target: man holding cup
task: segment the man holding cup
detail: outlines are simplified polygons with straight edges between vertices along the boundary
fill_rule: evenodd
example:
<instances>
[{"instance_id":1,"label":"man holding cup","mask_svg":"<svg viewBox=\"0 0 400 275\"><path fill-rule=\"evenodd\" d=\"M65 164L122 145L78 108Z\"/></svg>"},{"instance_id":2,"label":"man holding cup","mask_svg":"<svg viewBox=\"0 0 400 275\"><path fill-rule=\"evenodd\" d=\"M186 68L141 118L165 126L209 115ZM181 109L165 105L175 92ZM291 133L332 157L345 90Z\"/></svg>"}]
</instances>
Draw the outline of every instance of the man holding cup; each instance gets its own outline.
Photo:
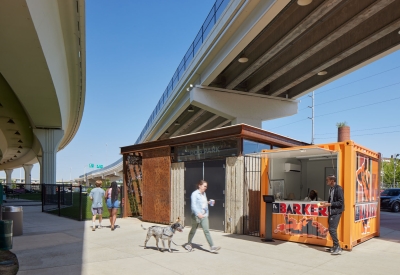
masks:
<instances>
[{"instance_id":1,"label":"man holding cup","mask_svg":"<svg viewBox=\"0 0 400 275\"><path fill-rule=\"evenodd\" d=\"M324 202L318 203L319 207L328 207L328 211L329 215L328 217L329 231L331 237L333 241L333 248L327 248L327 251L334 255L340 255L342 251L339 242L337 234L337 229L342 213L345 209L344 202L344 196L342 187L337 184L335 175L329 175L326 179L326 184L330 187L329 191L329 195L328 202Z\"/></svg>"}]
</instances>

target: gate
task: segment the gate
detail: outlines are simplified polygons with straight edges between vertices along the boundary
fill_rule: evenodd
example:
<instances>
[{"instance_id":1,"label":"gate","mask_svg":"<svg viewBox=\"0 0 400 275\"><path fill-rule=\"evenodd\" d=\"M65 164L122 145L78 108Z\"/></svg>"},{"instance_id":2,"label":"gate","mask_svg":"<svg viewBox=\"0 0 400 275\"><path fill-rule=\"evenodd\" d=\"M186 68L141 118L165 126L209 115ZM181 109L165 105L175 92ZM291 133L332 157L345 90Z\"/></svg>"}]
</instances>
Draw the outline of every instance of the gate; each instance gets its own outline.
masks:
<instances>
[{"instance_id":1,"label":"gate","mask_svg":"<svg viewBox=\"0 0 400 275\"><path fill-rule=\"evenodd\" d=\"M72 184L42 184L42 211L45 212L52 211L58 209L60 213L61 208L69 207L73 205L73 201Z\"/></svg>"},{"instance_id":2,"label":"gate","mask_svg":"<svg viewBox=\"0 0 400 275\"><path fill-rule=\"evenodd\" d=\"M244 224L244 230L243 232L245 235L260 236L259 227L260 229L260 218L261 196L261 159L259 156L255 156L245 155L244 158Z\"/></svg>"}]
</instances>

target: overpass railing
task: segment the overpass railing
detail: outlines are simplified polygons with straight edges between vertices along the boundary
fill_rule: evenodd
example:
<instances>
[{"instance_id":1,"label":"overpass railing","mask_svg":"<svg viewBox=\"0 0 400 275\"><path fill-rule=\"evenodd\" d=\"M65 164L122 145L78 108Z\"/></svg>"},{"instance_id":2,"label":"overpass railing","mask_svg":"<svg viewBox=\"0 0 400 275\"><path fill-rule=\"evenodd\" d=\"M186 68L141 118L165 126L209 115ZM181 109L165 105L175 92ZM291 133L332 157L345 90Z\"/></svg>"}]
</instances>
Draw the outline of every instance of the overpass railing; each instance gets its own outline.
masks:
<instances>
[{"instance_id":1,"label":"overpass railing","mask_svg":"<svg viewBox=\"0 0 400 275\"><path fill-rule=\"evenodd\" d=\"M228 4L230 0L216 0L212 8L200 29L197 35L184 56L169 83L158 102L155 108L151 114L141 133L135 143L135 144L139 143L150 126L172 93L173 90L188 67L190 63L208 35L215 24Z\"/></svg>"}]
</instances>

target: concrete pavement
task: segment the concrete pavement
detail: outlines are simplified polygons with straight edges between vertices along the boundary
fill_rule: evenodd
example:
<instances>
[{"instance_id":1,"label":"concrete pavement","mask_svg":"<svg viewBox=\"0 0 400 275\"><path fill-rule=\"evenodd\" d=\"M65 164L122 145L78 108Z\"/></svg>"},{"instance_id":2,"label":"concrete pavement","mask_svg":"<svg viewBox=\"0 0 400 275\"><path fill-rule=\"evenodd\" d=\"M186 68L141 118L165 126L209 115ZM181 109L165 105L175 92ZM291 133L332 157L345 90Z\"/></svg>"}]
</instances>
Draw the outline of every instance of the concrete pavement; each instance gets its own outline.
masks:
<instances>
[{"instance_id":1,"label":"concrete pavement","mask_svg":"<svg viewBox=\"0 0 400 275\"><path fill-rule=\"evenodd\" d=\"M131 274L135 273L152 274L256 274L357 274L391 274L397 270L400 257L400 226L381 227L381 238L375 238L355 247L352 252L344 252L339 256L333 256L323 251L322 247L277 241L270 243L263 243L256 237L226 234L219 232L211 232L215 244L223 247L218 255L207 252L208 246L201 230L197 232L193 242L199 245L194 252L188 253L183 247L172 245L174 253L162 252L155 250L155 240L151 239L148 243L149 249L142 248L146 233L140 226L141 221L135 218L118 219L117 223L120 227L113 231L108 227L91 232L91 221L81 222L40 212L39 206L24 207L24 235L15 237L12 251L16 254L19 260L21 275L71 274ZM189 228L185 228L183 233L175 233L174 242L181 245L186 242ZM400 221L400 213L382 212L382 219ZM104 220L103 225L108 226L110 221ZM142 223L146 226L151 224Z\"/></svg>"}]
</instances>

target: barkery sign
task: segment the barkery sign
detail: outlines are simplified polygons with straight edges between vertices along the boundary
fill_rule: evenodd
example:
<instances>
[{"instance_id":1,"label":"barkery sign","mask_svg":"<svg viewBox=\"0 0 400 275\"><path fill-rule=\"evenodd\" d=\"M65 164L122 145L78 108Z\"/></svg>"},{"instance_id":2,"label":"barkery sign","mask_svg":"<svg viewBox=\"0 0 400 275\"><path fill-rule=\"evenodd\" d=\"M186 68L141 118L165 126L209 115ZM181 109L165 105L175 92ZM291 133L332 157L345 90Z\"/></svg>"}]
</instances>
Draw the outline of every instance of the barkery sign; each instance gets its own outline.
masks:
<instances>
[{"instance_id":1,"label":"barkery sign","mask_svg":"<svg viewBox=\"0 0 400 275\"><path fill-rule=\"evenodd\" d=\"M222 157L237 156L238 150L238 139L228 139L228 140L208 142L201 143L182 146L176 146L177 158L178 162L191 160L195 160L215 158Z\"/></svg>"},{"instance_id":2,"label":"barkery sign","mask_svg":"<svg viewBox=\"0 0 400 275\"><path fill-rule=\"evenodd\" d=\"M307 216L312 216L327 217L328 215L328 208L326 207L318 207L318 203L300 202L295 202L291 203L285 202L281 202L283 203L273 203L273 213L282 214L300 215Z\"/></svg>"}]
</instances>

